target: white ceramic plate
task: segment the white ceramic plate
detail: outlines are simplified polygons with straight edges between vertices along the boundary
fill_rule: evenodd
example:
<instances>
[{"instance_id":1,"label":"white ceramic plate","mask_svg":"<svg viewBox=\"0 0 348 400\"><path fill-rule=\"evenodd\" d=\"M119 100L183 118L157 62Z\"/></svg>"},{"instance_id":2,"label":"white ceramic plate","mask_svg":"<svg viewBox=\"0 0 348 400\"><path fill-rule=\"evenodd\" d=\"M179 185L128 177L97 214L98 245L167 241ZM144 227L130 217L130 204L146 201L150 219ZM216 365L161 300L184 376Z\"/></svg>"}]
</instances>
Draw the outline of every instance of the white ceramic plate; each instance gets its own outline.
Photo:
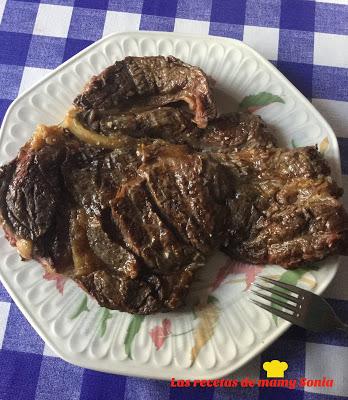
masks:
<instances>
[{"instance_id":1,"label":"white ceramic plate","mask_svg":"<svg viewBox=\"0 0 348 400\"><path fill-rule=\"evenodd\" d=\"M192 291L188 307L183 311L144 317L130 315L102 308L71 281L66 281L52 274L46 274L37 262L21 262L15 250L9 246L1 231L0 241L1 261L0 268L1 280L21 310L39 334L63 359L80 366L108 372L168 379L172 377L189 379L218 377L234 371L267 347L288 328L289 324L281 320L276 321L270 314L252 305L246 298L246 289L257 273L291 281L320 293L326 288L336 273L338 259L334 257L322 262L318 270L289 272L277 266L262 267L232 263L221 254L214 256L200 275ZM97 42L65 63L23 94L11 105L4 119L0 140L0 158L2 163L14 157L20 147L31 135L37 123L54 124L60 122L73 99L90 77L115 61L130 55L173 55L187 62L201 67L216 80L216 93L220 111L231 111L239 106L256 111L276 130L280 143L288 146L318 144L331 164L336 178L340 181L339 155L336 137L327 123L306 99L268 62L248 46L236 40L211 37L195 37L164 33L138 32L111 35Z\"/></svg>"}]
</instances>

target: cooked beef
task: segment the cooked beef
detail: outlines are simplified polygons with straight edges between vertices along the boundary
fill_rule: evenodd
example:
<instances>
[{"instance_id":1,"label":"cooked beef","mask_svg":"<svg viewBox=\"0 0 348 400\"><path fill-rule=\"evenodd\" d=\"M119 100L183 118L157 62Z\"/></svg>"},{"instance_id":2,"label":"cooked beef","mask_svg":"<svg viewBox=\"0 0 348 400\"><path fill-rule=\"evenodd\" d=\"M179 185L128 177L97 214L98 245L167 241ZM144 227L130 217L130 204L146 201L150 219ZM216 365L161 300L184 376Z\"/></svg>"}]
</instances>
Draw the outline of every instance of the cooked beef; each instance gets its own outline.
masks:
<instances>
[{"instance_id":1,"label":"cooked beef","mask_svg":"<svg viewBox=\"0 0 348 400\"><path fill-rule=\"evenodd\" d=\"M89 246L96 256L105 263L105 265L117 272L122 272L127 276L134 278L139 274L139 264L132 253L131 253L121 245L121 238L117 231L113 225L110 215L107 214L100 218L95 216L89 217L86 226L86 232Z\"/></svg>"},{"instance_id":2,"label":"cooked beef","mask_svg":"<svg viewBox=\"0 0 348 400\"><path fill-rule=\"evenodd\" d=\"M173 274L155 274L149 271L142 274L141 278L130 279L122 275L110 273L109 271L101 270L94 272L79 279L85 289L93 296L97 299L98 303L105 307L138 314L149 314L161 311L168 311L176 309L183 305L194 276L194 271L203 264L199 258L191 264Z\"/></svg>"},{"instance_id":3,"label":"cooked beef","mask_svg":"<svg viewBox=\"0 0 348 400\"><path fill-rule=\"evenodd\" d=\"M328 255L348 252L348 216L339 200L342 191L331 178L329 166L314 146L290 150L277 148L273 136L260 117L246 113L230 113L216 118L216 111L206 75L198 68L190 66L172 57L154 57L129 57L116 63L91 80L81 95L75 99L75 108L70 110L62 128L39 126L33 137L21 150L14 160L0 169L0 221L8 239L25 259L36 259L49 269L74 279L103 306L133 313L144 314L175 309L183 304L196 271L215 250L221 249L235 258L253 263L273 263L289 267L322 259Z\"/></svg>"},{"instance_id":4,"label":"cooked beef","mask_svg":"<svg viewBox=\"0 0 348 400\"><path fill-rule=\"evenodd\" d=\"M105 157L99 173L100 180L99 199L102 208L110 207L110 202L114 197L116 192L123 182L136 176L137 174L137 169L141 163L141 160L136 151L136 148L125 148L121 149L117 149L113 151Z\"/></svg>"},{"instance_id":5,"label":"cooked beef","mask_svg":"<svg viewBox=\"0 0 348 400\"><path fill-rule=\"evenodd\" d=\"M318 151L313 145L308 147L298 148L290 150L282 148L261 149L257 148L247 149L236 152L223 153L219 152L212 153L213 158L229 167L237 170L239 175L250 177L258 176L263 179L268 179L272 180L278 178L282 179L293 178L315 178L330 175L330 169L327 163Z\"/></svg>"},{"instance_id":6,"label":"cooked beef","mask_svg":"<svg viewBox=\"0 0 348 400\"><path fill-rule=\"evenodd\" d=\"M104 306L134 313L148 313L173 309L182 304L197 269L209 254L219 247L234 257L253 263L275 263L289 267L346 251L348 218L338 198L343 192L329 177L330 169L315 147L287 150L273 147L274 141L262 136L262 126L257 119L238 116L239 121L250 121L250 132L246 136L239 127L231 129L230 151L226 151L217 134L216 145L202 146L202 153L193 145L177 145L155 140L151 145L139 142L137 147L124 147L113 151L91 146L79 141L67 131L49 129L40 131L20 152L16 159L1 169L0 203L1 219L9 240L16 245L25 258L33 257L49 268L75 279ZM223 130L228 127L217 120L215 129Z\"/></svg>"},{"instance_id":7,"label":"cooked beef","mask_svg":"<svg viewBox=\"0 0 348 400\"><path fill-rule=\"evenodd\" d=\"M75 202L85 210L89 214L93 214L99 212L100 205L97 197L98 189L98 166L104 161L100 160L91 163L87 161L87 162L80 164L75 160L71 160L71 162L64 165L64 169L63 171L65 184L72 196Z\"/></svg>"},{"instance_id":8,"label":"cooked beef","mask_svg":"<svg viewBox=\"0 0 348 400\"><path fill-rule=\"evenodd\" d=\"M162 237L158 237L153 249L139 248L139 257L135 256L126 249L114 242L108 234L110 228L99 225L99 219L88 219L81 225L85 227L80 234L78 246L79 252L76 251L76 241L71 243L75 257L75 279L91 294L96 298L101 305L111 308L138 314L146 314L174 309L183 304L193 278L194 271L203 264L204 258L199 254L186 246L176 247L168 241L168 248L159 249L159 244L166 245ZM131 232L123 239L128 243L138 243L135 241L131 242L129 238L139 237L137 232L133 231L133 237ZM170 236L170 232L163 224L157 229L153 225L154 235L158 229ZM150 255L156 257L158 264L154 266ZM137 248L133 247L134 252L138 253ZM151 261L151 264L145 264L145 261ZM80 254L76 260L76 253Z\"/></svg>"},{"instance_id":9,"label":"cooked beef","mask_svg":"<svg viewBox=\"0 0 348 400\"><path fill-rule=\"evenodd\" d=\"M8 209L7 205L6 200L8 189L13 177L13 175L16 169L17 157L15 159L1 167L0 168L0 224L3 224L4 229L7 236L8 234L8 239L11 243L15 244L15 237L14 233L10 227L5 226L5 223L7 226L10 222L8 216Z\"/></svg>"},{"instance_id":10,"label":"cooked beef","mask_svg":"<svg viewBox=\"0 0 348 400\"><path fill-rule=\"evenodd\" d=\"M158 107L174 103L185 102L193 114L193 119L198 126L204 128L209 120L215 118L216 114L215 104L213 100L207 77L201 69L188 65L173 57L154 56L156 57L127 57L121 61L116 61L114 65L107 68L99 75L92 78L83 91L75 100L74 104L83 111L81 117L86 125L93 130L100 131L100 121L107 115L117 113L121 114L127 111L138 110L143 107Z\"/></svg>"},{"instance_id":11,"label":"cooked beef","mask_svg":"<svg viewBox=\"0 0 348 400\"><path fill-rule=\"evenodd\" d=\"M185 245L184 241L177 237L160 217L146 187L146 182L140 178L136 178L127 182L120 189L112 203L112 209L113 217L122 235L124 241L130 250L144 261L149 268L159 272L172 272L187 266L197 253L189 246Z\"/></svg>"},{"instance_id":12,"label":"cooked beef","mask_svg":"<svg viewBox=\"0 0 348 400\"><path fill-rule=\"evenodd\" d=\"M42 132L40 139L36 135L21 151L17 159L1 169L1 219L11 227L10 231L15 240L12 244L29 245L31 251L27 258L33 257L42 263L45 267L73 278L103 304L120 310L141 313L148 313L176 308L183 302L193 277L193 273L204 261L204 257L180 238L163 222L149 193L140 185L131 185L130 181L137 175L137 168L141 162L141 158L134 149L108 151L96 149L77 141L69 133L58 130L54 145L47 143ZM142 222L133 231L130 223L121 224L129 216L121 211L127 200L133 217L144 217L149 224ZM118 220L112 218L110 206L112 198L113 214L119 216ZM144 242L137 242L140 232L144 234ZM21 224L12 217L13 209L17 214ZM52 133L47 130L46 135L52 139ZM42 214L37 215L38 203Z\"/></svg>"},{"instance_id":13,"label":"cooked beef","mask_svg":"<svg viewBox=\"0 0 348 400\"><path fill-rule=\"evenodd\" d=\"M291 150L279 149L262 150L258 149L245 150L231 154L213 154L217 158L230 168L239 190L237 196L228 200L231 209L230 240L227 250L231 255L253 263L271 263L291 267L310 261L321 260L329 254L342 252L344 245L348 240L348 217L342 205L337 199L342 195L342 191L331 179L328 164L314 147L309 147Z\"/></svg>"},{"instance_id":14,"label":"cooked beef","mask_svg":"<svg viewBox=\"0 0 348 400\"><path fill-rule=\"evenodd\" d=\"M116 249L116 245L105 235L105 231L98 226L98 220L91 221L82 210L78 210L73 218L70 233L74 264L72 276L87 292L94 296L101 305L110 308L138 314L146 314L174 309L183 304L193 278L194 271L203 264L204 259L198 254L190 258L190 263L173 271L155 271L150 269L129 252L123 248Z\"/></svg>"},{"instance_id":15,"label":"cooked beef","mask_svg":"<svg viewBox=\"0 0 348 400\"><path fill-rule=\"evenodd\" d=\"M78 206L82 208L87 215L84 228L87 242L91 250L106 266L133 278L138 275L139 267L135 257L125 247L121 236L111 218L110 202L114 197L118 189L123 181L133 176L140 161L133 148L129 149L126 148L110 152L100 151L92 158L85 155L72 161L69 165L65 166L64 176L68 189L72 194Z\"/></svg>"},{"instance_id":16,"label":"cooked beef","mask_svg":"<svg viewBox=\"0 0 348 400\"><path fill-rule=\"evenodd\" d=\"M147 182L148 187L161 213L179 233L185 241L204 254L211 252L224 237L226 228L224 224L226 218L227 208L225 204L226 197L233 189L225 168L204 156L196 153L190 153L186 146L160 146L157 151L151 147L143 149L143 158L148 161L141 167L140 172ZM155 152L155 159L152 163L151 156Z\"/></svg>"},{"instance_id":17,"label":"cooked beef","mask_svg":"<svg viewBox=\"0 0 348 400\"><path fill-rule=\"evenodd\" d=\"M123 114L118 114L114 115L110 114L100 119L100 131L106 135L112 135L114 132L121 133L139 138L140 137L161 138L169 140L175 138L176 135L192 126L189 116L178 108L170 107L158 107L148 110L142 110L138 113L134 111Z\"/></svg>"},{"instance_id":18,"label":"cooked beef","mask_svg":"<svg viewBox=\"0 0 348 400\"><path fill-rule=\"evenodd\" d=\"M248 239L239 244L233 252L241 258L250 262L277 264L288 267L293 267L303 263L321 260L330 254L346 252L344 245L348 239L348 219L345 211L339 201L329 196L319 196L302 203L283 206L273 205L262 213L260 217L250 230Z\"/></svg>"},{"instance_id":19,"label":"cooked beef","mask_svg":"<svg viewBox=\"0 0 348 400\"><path fill-rule=\"evenodd\" d=\"M87 232L88 226L87 227L88 220L87 215L83 209L72 209L69 230L69 235L70 245L72 253L73 263L71 274L73 277L78 279L81 277L102 269L106 268L104 263L95 253L91 247L90 244Z\"/></svg>"},{"instance_id":20,"label":"cooked beef","mask_svg":"<svg viewBox=\"0 0 348 400\"><path fill-rule=\"evenodd\" d=\"M16 159L7 166L4 170L11 171L2 182L1 193L1 218L8 236L11 237L11 244L16 245L24 258L34 258L51 265L59 272L69 269L72 263L70 248L68 244L68 234L70 213L69 208L69 200L66 196L66 192L62 188L62 177L60 169L68 156L66 147L60 140L59 131L55 145L45 145L35 148L36 143L27 143L20 151Z\"/></svg>"},{"instance_id":21,"label":"cooked beef","mask_svg":"<svg viewBox=\"0 0 348 400\"><path fill-rule=\"evenodd\" d=\"M9 185L6 197L7 210L9 221L14 230L15 234L26 239L34 240L46 234L54 219L57 209L57 203L59 196L59 190L58 175L56 169L62 161L60 148L54 147L50 147L50 152L33 152L28 149L23 149L19 155L14 177Z\"/></svg>"},{"instance_id":22,"label":"cooked beef","mask_svg":"<svg viewBox=\"0 0 348 400\"><path fill-rule=\"evenodd\" d=\"M73 210L77 206L84 206L89 212L92 208L89 201L93 202L100 208L100 203L94 200L93 194L96 187L96 175L91 174L98 169L92 167L105 162L110 155L108 154L101 162L97 159L101 152L90 149L81 143L77 153L76 143L67 133L62 141L53 145L44 144L36 149L30 142L22 148L17 158L9 164L1 169L1 220L9 238L11 238L11 244L16 245L24 258L35 258L49 268L73 277L82 273L78 270L87 271L100 269L100 265L120 270L128 276L137 276L137 264L133 256L118 243L108 240L107 233L97 229L96 222L97 217L91 218L90 225L86 224L81 227L82 217ZM100 259L96 265L97 257L90 251L88 256L87 245L94 244L93 249ZM76 172L85 172L79 174L80 181L71 179L76 176ZM113 250L113 255L119 254L117 258L108 257ZM87 238L78 245L81 236ZM76 254L82 254L82 261L78 262L79 258ZM74 180L75 186L65 184Z\"/></svg>"},{"instance_id":23,"label":"cooked beef","mask_svg":"<svg viewBox=\"0 0 348 400\"><path fill-rule=\"evenodd\" d=\"M190 122L188 113L173 107L160 107L122 114L109 114L100 120L101 134L108 136L107 140L130 141L128 149L142 143L150 144L154 141L159 140L175 144L185 144L200 152L222 151L226 152L249 148L270 148L276 146L275 138L260 117L252 114L236 112L222 115L211 121L205 129L201 129ZM96 135L93 139L100 137L105 141L105 138L91 131L89 135Z\"/></svg>"},{"instance_id":24,"label":"cooked beef","mask_svg":"<svg viewBox=\"0 0 348 400\"><path fill-rule=\"evenodd\" d=\"M100 215L101 211L109 207L109 203L114 196L117 189L123 180L135 175L137 168L141 162L140 158L136 155L136 149L126 147L121 149L117 149L113 151L105 151L99 150L95 155L91 157L83 155L85 149L81 149L82 157L77 157L64 165L64 176L65 182L77 203L90 215Z\"/></svg>"},{"instance_id":25,"label":"cooked beef","mask_svg":"<svg viewBox=\"0 0 348 400\"><path fill-rule=\"evenodd\" d=\"M190 131L186 138L185 137L181 140L199 151L222 151L227 152L250 148L270 148L275 146L276 142L270 130L259 116L247 113L236 112L222 115L209 123L206 129L201 129L195 128Z\"/></svg>"}]
</instances>

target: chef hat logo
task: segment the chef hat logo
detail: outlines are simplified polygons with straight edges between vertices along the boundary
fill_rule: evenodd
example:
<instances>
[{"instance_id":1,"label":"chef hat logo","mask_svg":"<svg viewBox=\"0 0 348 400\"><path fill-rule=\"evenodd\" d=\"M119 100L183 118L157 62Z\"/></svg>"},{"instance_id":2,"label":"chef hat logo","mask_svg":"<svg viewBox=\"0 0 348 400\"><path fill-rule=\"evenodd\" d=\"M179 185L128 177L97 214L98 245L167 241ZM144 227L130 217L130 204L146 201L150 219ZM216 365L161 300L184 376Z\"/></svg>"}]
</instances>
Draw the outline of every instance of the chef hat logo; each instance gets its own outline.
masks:
<instances>
[{"instance_id":1,"label":"chef hat logo","mask_svg":"<svg viewBox=\"0 0 348 400\"><path fill-rule=\"evenodd\" d=\"M288 368L288 364L286 362L277 360L273 360L270 362L264 362L263 364L263 368L267 373L267 378L284 378L284 370L285 372Z\"/></svg>"}]
</instances>

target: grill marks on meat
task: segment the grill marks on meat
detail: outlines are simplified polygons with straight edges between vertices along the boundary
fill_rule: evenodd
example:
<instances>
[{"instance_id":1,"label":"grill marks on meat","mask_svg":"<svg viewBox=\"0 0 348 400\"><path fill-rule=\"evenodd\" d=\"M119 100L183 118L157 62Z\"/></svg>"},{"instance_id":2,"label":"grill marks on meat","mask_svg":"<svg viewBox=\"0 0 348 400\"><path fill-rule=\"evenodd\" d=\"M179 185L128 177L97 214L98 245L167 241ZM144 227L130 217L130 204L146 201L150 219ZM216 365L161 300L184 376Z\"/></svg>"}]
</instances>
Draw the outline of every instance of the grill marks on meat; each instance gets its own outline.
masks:
<instances>
[{"instance_id":1,"label":"grill marks on meat","mask_svg":"<svg viewBox=\"0 0 348 400\"><path fill-rule=\"evenodd\" d=\"M68 238L70 212L69 200L62 188L62 180L61 167L66 160L67 155L65 144L59 142L57 135L57 142L55 146L48 145L41 148L34 149L29 142L21 149L18 156L5 169L11 172L2 182L1 193L1 218L12 245L26 243L26 255L19 249L24 258L34 258L47 265L53 265L57 272L62 272L70 268L72 264L71 253Z\"/></svg>"},{"instance_id":2,"label":"grill marks on meat","mask_svg":"<svg viewBox=\"0 0 348 400\"><path fill-rule=\"evenodd\" d=\"M238 175L253 178L257 176L265 180L288 179L304 177L316 179L330 174L330 169L327 163L318 151L314 146L307 147L290 150L282 148L260 149L248 149L235 152L226 153L218 152L212 153L213 158L230 168L234 169Z\"/></svg>"},{"instance_id":3,"label":"grill marks on meat","mask_svg":"<svg viewBox=\"0 0 348 400\"><path fill-rule=\"evenodd\" d=\"M193 250L178 239L166 224L161 219L147 192L145 181L141 179L137 179L122 186L116 197L112 203L112 209L113 217L121 232L123 238L126 244L132 252L143 259L145 264L150 268L160 272L172 272L176 269L179 269L188 264L194 254Z\"/></svg>"},{"instance_id":4,"label":"grill marks on meat","mask_svg":"<svg viewBox=\"0 0 348 400\"><path fill-rule=\"evenodd\" d=\"M143 165L140 173L146 179L148 188L160 211L185 241L203 254L208 254L217 246L224 234L225 230L224 222L226 218L227 209L224 203L226 196L231 189L224 168L202 155L188 152L186 146L169 146L160 148L155 162ZM144 157L152 159L145 151Z\"/></svg>"},{"instance_id":5,"label":"grill marks on meat","mask_svg":"<svg viewBox=\"0 0 348 400\"><path fill-rule=\"evenodd\" d=\"M235 112L222 115L209 123L206 129L194 129L192 133L184 141L199 151L220 151L229 152L242 149L263 148L271 148L275 146L276 142L270 130L259 116L252 114L238 112Z\"/></svg>"},{"instance_id":6,"label":"grill marks on meat","mask_svg":"<svg viewBox=\"0 0 348 400\"><path fill-rule=\"evenodd\" d=\"M100 304L125 311L140 313L148 313L177 307L182 304L196 269L204 262L204 258L175 235L160 218L142 179L136 178L137 170L141 160L133 149L117 149L92 162L78 162L73 174L66 178L77 203L88 213L82 217L80 210L77 218L80 222L75 229L75 234L72 245L75 268L75 277L86 290L95 295ZM89 176L91 186L86 185ZM83 248L88 249L86 253L81 252ZM112 204L112 217L110 206Z\"/></svg>"},{"instance_id":7,"label":"grill marks on meat","mask_svg":"<svg viewBox=\"0 0 348 400\"><path fill-rule=\"evenodd\" d=\"M219 151L228 152L242 149L271 148L275 146L276 142L269 129L265 125L261 118L256 115L236 112L223 115L210 122L206 129L199 129L189 121L188 114L177 108L169 107L160 107L144 111L142 110L134 114L130 113L118 115L108 114L101 122L101 132L111 138L121 137L126 141L132 141L136 140L140 143L149 143L157 139L174 144L185 144L199 152L211 152Z\"/></svg>"},{"instance_id":8,"label":"grill marks on meat","mask_svg":"<svg viewBox=\"0 0 348 400\"><path fill-rule=\"evenodd\" d=\"M16 164L17 160L16 158L9 163L1 167L0 168L0 224L2 224L7 239L12 244L10 245L15 245L16 239L13 229L10 225L8 214L8 209L7 205L6 200L8 189L13 177L13 175L16 169Z\"/></svg>"},{"instance_id":9,"label":"grill marks on meat","mask_svg":"<svg viewBox=\"0 0 348 400\"><path fill-rule=\"evenodd\" d=\"M150 272L142 274L141 278L130 279L118 274L114 274L104 270L97 271L88 275L81 277L80 281L84 288L103 306L110 308L138 314L145 314L154 313L160 311L176 309L183 304L193 278L195 270L202 264L198 262L195 262L183 268L175 274L165 274L157 275Z\"/></svg>"},{"instance_id":10,"label":"grill marks on meat","mask_svg":"<svg viewBox=\"0 0 348 400\"><path fill-rule=\"evenodd\" d=\"M193 119L198 126L204 128L209 119L214 119L216 115L216 110L206 75L203 71L196 67L191 66L173 57L154 56L156 57L127 57L104 70L100 75L93 77L84 90L75 100L74 104L79 108L85 111L81 116L85 124L93 130L100 131L101 121L105 115L110 114L110 109L113 114L119 114L140 107L158 107L177 102L185 102L193 114ZM126 125L130 124L131 120L127 120ZM129 115L127 119L133 119ZM101 124L105 129L105 123Z\"/></svg>"},{"instance_id":11,"label":"grill marks on meat","mask_svg":"<svg viewBox=\"0 0 348 400\"><path fill-rule=\"evenodd\" d=\"M56 188L60 188L57 181L58 175L55 169L59 160L60 150L53 147L51 153L42 152L34 153L29 150L23 149L21 153L14 173L15 177L10 184L7 193L6 198L8 217L14 230L15 234L24 238L34 240L44 235L51 225L56 212L59 193ZM46 169L47 173L46 175L42 173L42 169ZM29 174L30 179L27 179Z\"/></svg>"},{"instance_id":12,"label":"grill marks on meat","mask_svg":"<svg viewBox=\"0 0 348 400\"><path fill-rule=\"evenodd\" d=\"M191 125L189 116L178 108L170 107L158 107L153 109L143 110L139 112L129 112L125 114L108 114L100 119L100 132L106 135L111 135L117 132L132 136L137 138L144 137L169 139L172 139L173 134L179 134Z\"/></svg>"},{"instance_id":13,"label":"grill marks on meat","mask_svg":"<svg viewBox=\"0 0 348 400\"><path fill-rule=\"evenodd\" d=\"M277 149L242 151L231 154L216 154L216 157L230 167L237 180L237 185L241 194L231 200L230 208L239 210L239 221L233 212L231 226L239 228L230 231L229 253L242 259L254 263L271 263L291 267L310 261L320 260L330 254L342 252L342 244L348 241L348 216L338 199L343 192L329 176L330 170L327 164L315 147L292 150Z\"/></svg>"},{"instance_id":14,"label":"grill marks on meat","mask_svg":"<svg viewBox=\"0 0 348 400\"><path fill-rule=\"evenodd\" d=\"M134 256L120 244L121 240L114 227L110 226L112 223L110 217L100 218L93 216L89 217L85 228L89 246L96 256L106 264L110 268L116 272L121 272L130 277L134 278L138 275L139 269L138 263Z\"/></svg>"},{"instance_id":15,"label":"grill marks on meat","mask_svg":"<svg viewBox=\"0 0 348 400\"><path fill-rule=\"evenodd\" d=\"M57 131L57 140L52 140L52 131L35 138L23 148L16 159L0 170L0 209L2 222L10 241L25 249L30 248L30 255L49 268L73 278L103 306L129 312L144 314L174 309L183 304L196 270L204 263L207 256L220 246L229 254L242 260L254 263L274 263L290 267L309 261L319 260L330 254L346 252L348 217L338 199L343 192L329 177L330 169L315 147L290 150L271 147L272 143L258 132L262 127L257 119L244 117L254 126L259 126L246 136L238 127L229 131L237 150L228 151L221 145L218 134L215 150L210 145L200 152L192 145L172 144L161 141L111 151L92 147L77 140L68 132ZM215 129L223 130L228 128L217 120ZM237 136L241 135L239 150Z\"/></svg>"},{"instance_id":16,"label":"grill marks on meat","mask_svg":"<svg viewBox=\"0 0 348 400\"><path fill-rule=\"evenodd\" d=\"M114 197L121 183L135 174L137 166L140 162L135 153L135 149L121 149L110 152L98 152L99 157L90 158L86 156L77 161L77 166L70 165L65 175L69 190L73 195L76 203L86 214L83 230L85 237L84 245L88 244L89 248L103 263L107 268L133 278L137 276L140 268L138 261L125 247L118 231L111 218L110 202ZM100 269L97 262L95 270Z\"/></svg>"},{"instance_id":17,"label":"grill marks on meat","mask_svg":"<svg viewBox=\"0 0 348 400\"><path fill-rule=\"evenodd\" d=\"M289 267L324 258L328 255L346 252L348 240L348 217L339 200L343 192L330 177L330 168L314 146L290 150L276 148L273 136L260 117L246 113L230 113L216 118L216 110L206 75L198 68L190 66L172 57L154 57L129 57L114 64L92 79L75 101L76 109L70 111L65 126L71 126L71 132L57 127L39 127L32 138L21 150L15 160L0 169L0 221L11 244L16 245L23 258L34 258L48 268L73 278L103 306L133 313L144 314L175 309L183 304L196 270L205 262L207 256L219 248L236 258L253 263L274 263Z\"/></svg>"},{"instance_id":18,"label":"grill marks on meat","mask_svg":"<svg viewBox=\"0 0 348 400\"><path fill-rule=\"evenodd\" d=\"M82 277L81 278L81 283L92 296L95 297L99 304L105 307L133 313L144 314L151 312L155 312L159 310L158 304L162 305L163 291L160 280L155 276L151 276L147 277L143 280L133 279L127 279L117 274L110 273L104 270L101 270Z\"/></svg>"},{"instance_id":19,"label":"grill marks on meat","mask_svg":"<svg viewBox=\"0 0 348 400\"><path fill-rule=\"evenodd\" d=\"M207 157L195 154L185 146L168 145L164 147L159 143L134 151L123 150L106 151L92 148L77 141L67 133L57 145L41 144L37 150L28 144L20 154L20 159L4 168L1 195L7 205L6 192L16 189L15 198L21 193L21 187L14 184L20 179L29 181L37 175L46 179L34 180L38 191L53 190L51 209L46 208L40 211L47 213L44 227L34 236L29 237L34 247L33 257L48 267L75 279L103 305L125 311L140 313L148 313L176 308L183 303L196 269L204 263L205 257L170 224L151 193L148 179L139 173L139 165L143 162L143 171L148 167L161 165L155 162L160 156L168 160L161 166L162 170L168 166L182 185L191 184L191 193L184 191L183 185L176 196L190 210L195 211L195 234L191 223L191 239L195 235L203 246L203 240L199 237L203 231L201 224L209 221L213 233L217 226L214 208L223 197L217 176L219 167L215 162L210 162ZM205 236L211 241L205 253L217 245L213 240L214 233ZM13 235L20 239L25 238L22 228ZM27 205L24 199L20 204L25 212L31 204ZM184 176L191 166L195 166L188 176ZM207 207L211 210L209 219L205 212ZM191 196L191 205L188 199L184 200L183 196ZM49 173L45 176L41 173L44 168ZM3 211L3 219L10 220ZM212 186L208 185L211 176ZM31 166L23 169L22 165ZM45 182L49 176L50 183ZM196 193L198 200L193 199ZM201 210L193 210L199 206Z\"/></svg>"},{"instance_id":20,"label":"grill marks on meat","mask_svg":"<svg viewBox=\"0 0 348 400\"><path fill-rule=\"evenodd\" d=\"M261 260L265 262L293 267L305 262L320 260L331 254L342 251L341 244L347 240L347 228L342 226L348 224L347 216L340 203L331 197L312 200L300 205L295 204L284 207L275 207L267 211L254 225L249 238L239 246L237 253L243 258L252 262Z\"/></svg>"},{"instance_id":21,"label":"grill marks on meat","mask_svg":"<svg viewBox=\"0 0 348 400\"><path fill-rule=\"evenodd\" d=\"M66 163L64 174L66 185L72 193L75 200L88 214L95 215L100 215L103 210L109 208L109 203L115 195L115 192L122 182L128 178L135 175L137 168L141 161L136 154L136 148L127 148L117 149L111 152L100 150L94 155L85 154L82 148L82 158L73 159L70 163Z\"/></svg>"}]
</instances>

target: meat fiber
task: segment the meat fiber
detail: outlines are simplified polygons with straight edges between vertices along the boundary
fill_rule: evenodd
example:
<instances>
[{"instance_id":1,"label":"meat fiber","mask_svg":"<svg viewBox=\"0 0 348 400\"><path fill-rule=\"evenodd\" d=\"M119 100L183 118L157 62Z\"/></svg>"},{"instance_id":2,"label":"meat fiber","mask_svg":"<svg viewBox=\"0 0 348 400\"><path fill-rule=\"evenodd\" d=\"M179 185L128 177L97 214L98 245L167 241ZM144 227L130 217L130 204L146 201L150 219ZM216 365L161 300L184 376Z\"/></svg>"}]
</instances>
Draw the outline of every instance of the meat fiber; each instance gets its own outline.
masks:
<instances>
[{"instance_id":1,"label":"meat fiber","mask_svg":"<svg viewBox=\"0 0 348 400\"><path fill-rule=\"evenodd\" d=\"M129 57L116 63L91 80L75 101L75 108L69 111L63 128L39 126L30 141L24 145L14 160L0 168L0 222L10 243L17 248L23 259L35 259L48 269L72 278L104 307L137 314L145 314L176 309L184 303L196 272L211 254L220 249L236 259L258 264L272 263L291 268L348 251L348 216L339 199L343 192L330 176L330 168L315 146L293 149L276 148L276 139L260 117L247 113L236 112L216 117L216 109L206 75L199 69L174 58L154 57Z\"/></svg>"},{"instance_id":2,"label":"meat fiber","mask_svg":"<svg viewBox=\"0 0 348 400\"><path fill-rule=\"evenodd\" d=\"M202 128L206 127L208 120L216 118L216 109L207 77L201 69L187 64L174 57L153 56L155 57L127 57L121 61L116 61L114 65L107 68L99 75L92 78L83 91L75 100L74 104L83 111L81 117L87 126L96 131L100 131L100 124L105 115L110 115L110 111L114 114L121 114L127 111L135 112L145 107L159 107L174 103L183 102L187 104L188 108L193 115L193 119L197 125Z\"/></svg>"},{"instance_id":3,"label":"meat fiber","mask_svg":"<svg viewBox=\"0 0 348 400\"><path fill-rule=\"evenodd\" d=\"M225 200L233 189L232 183L227 173L227 169L213 161L208 156L190 151L186 146L171 145L162 146L157 149L153 146L145 148L142 154L146 162L140 167L139 172L146 180L148 189L159 211L184 240L203 254L209 254L213 249L218 247L225 234L226 228L225 224L227 208L225 204ZM153 155L154 160L150 159Z\"/></svg>"},{"instance_id":4,"label":"meat fiber","mask_svg":"<svg viewBox=\"0 0 348 400\"><path fill-rule=\"evenodd\" d=\"M219 159L226 167L230 168L238 188L235 197L228 200L231 209L230 236L227 250L230 255L252 263L266 263L282 265L289 268L308 262L320 260L330 254L346 252L345 246L348 242L348 216L338 198L342 195L342 191L331 178L329 166L314 146L290 150L277 148L269 149L249 149L227 154L215 153L214 158Z\"/></svg>"}]
</instances>

